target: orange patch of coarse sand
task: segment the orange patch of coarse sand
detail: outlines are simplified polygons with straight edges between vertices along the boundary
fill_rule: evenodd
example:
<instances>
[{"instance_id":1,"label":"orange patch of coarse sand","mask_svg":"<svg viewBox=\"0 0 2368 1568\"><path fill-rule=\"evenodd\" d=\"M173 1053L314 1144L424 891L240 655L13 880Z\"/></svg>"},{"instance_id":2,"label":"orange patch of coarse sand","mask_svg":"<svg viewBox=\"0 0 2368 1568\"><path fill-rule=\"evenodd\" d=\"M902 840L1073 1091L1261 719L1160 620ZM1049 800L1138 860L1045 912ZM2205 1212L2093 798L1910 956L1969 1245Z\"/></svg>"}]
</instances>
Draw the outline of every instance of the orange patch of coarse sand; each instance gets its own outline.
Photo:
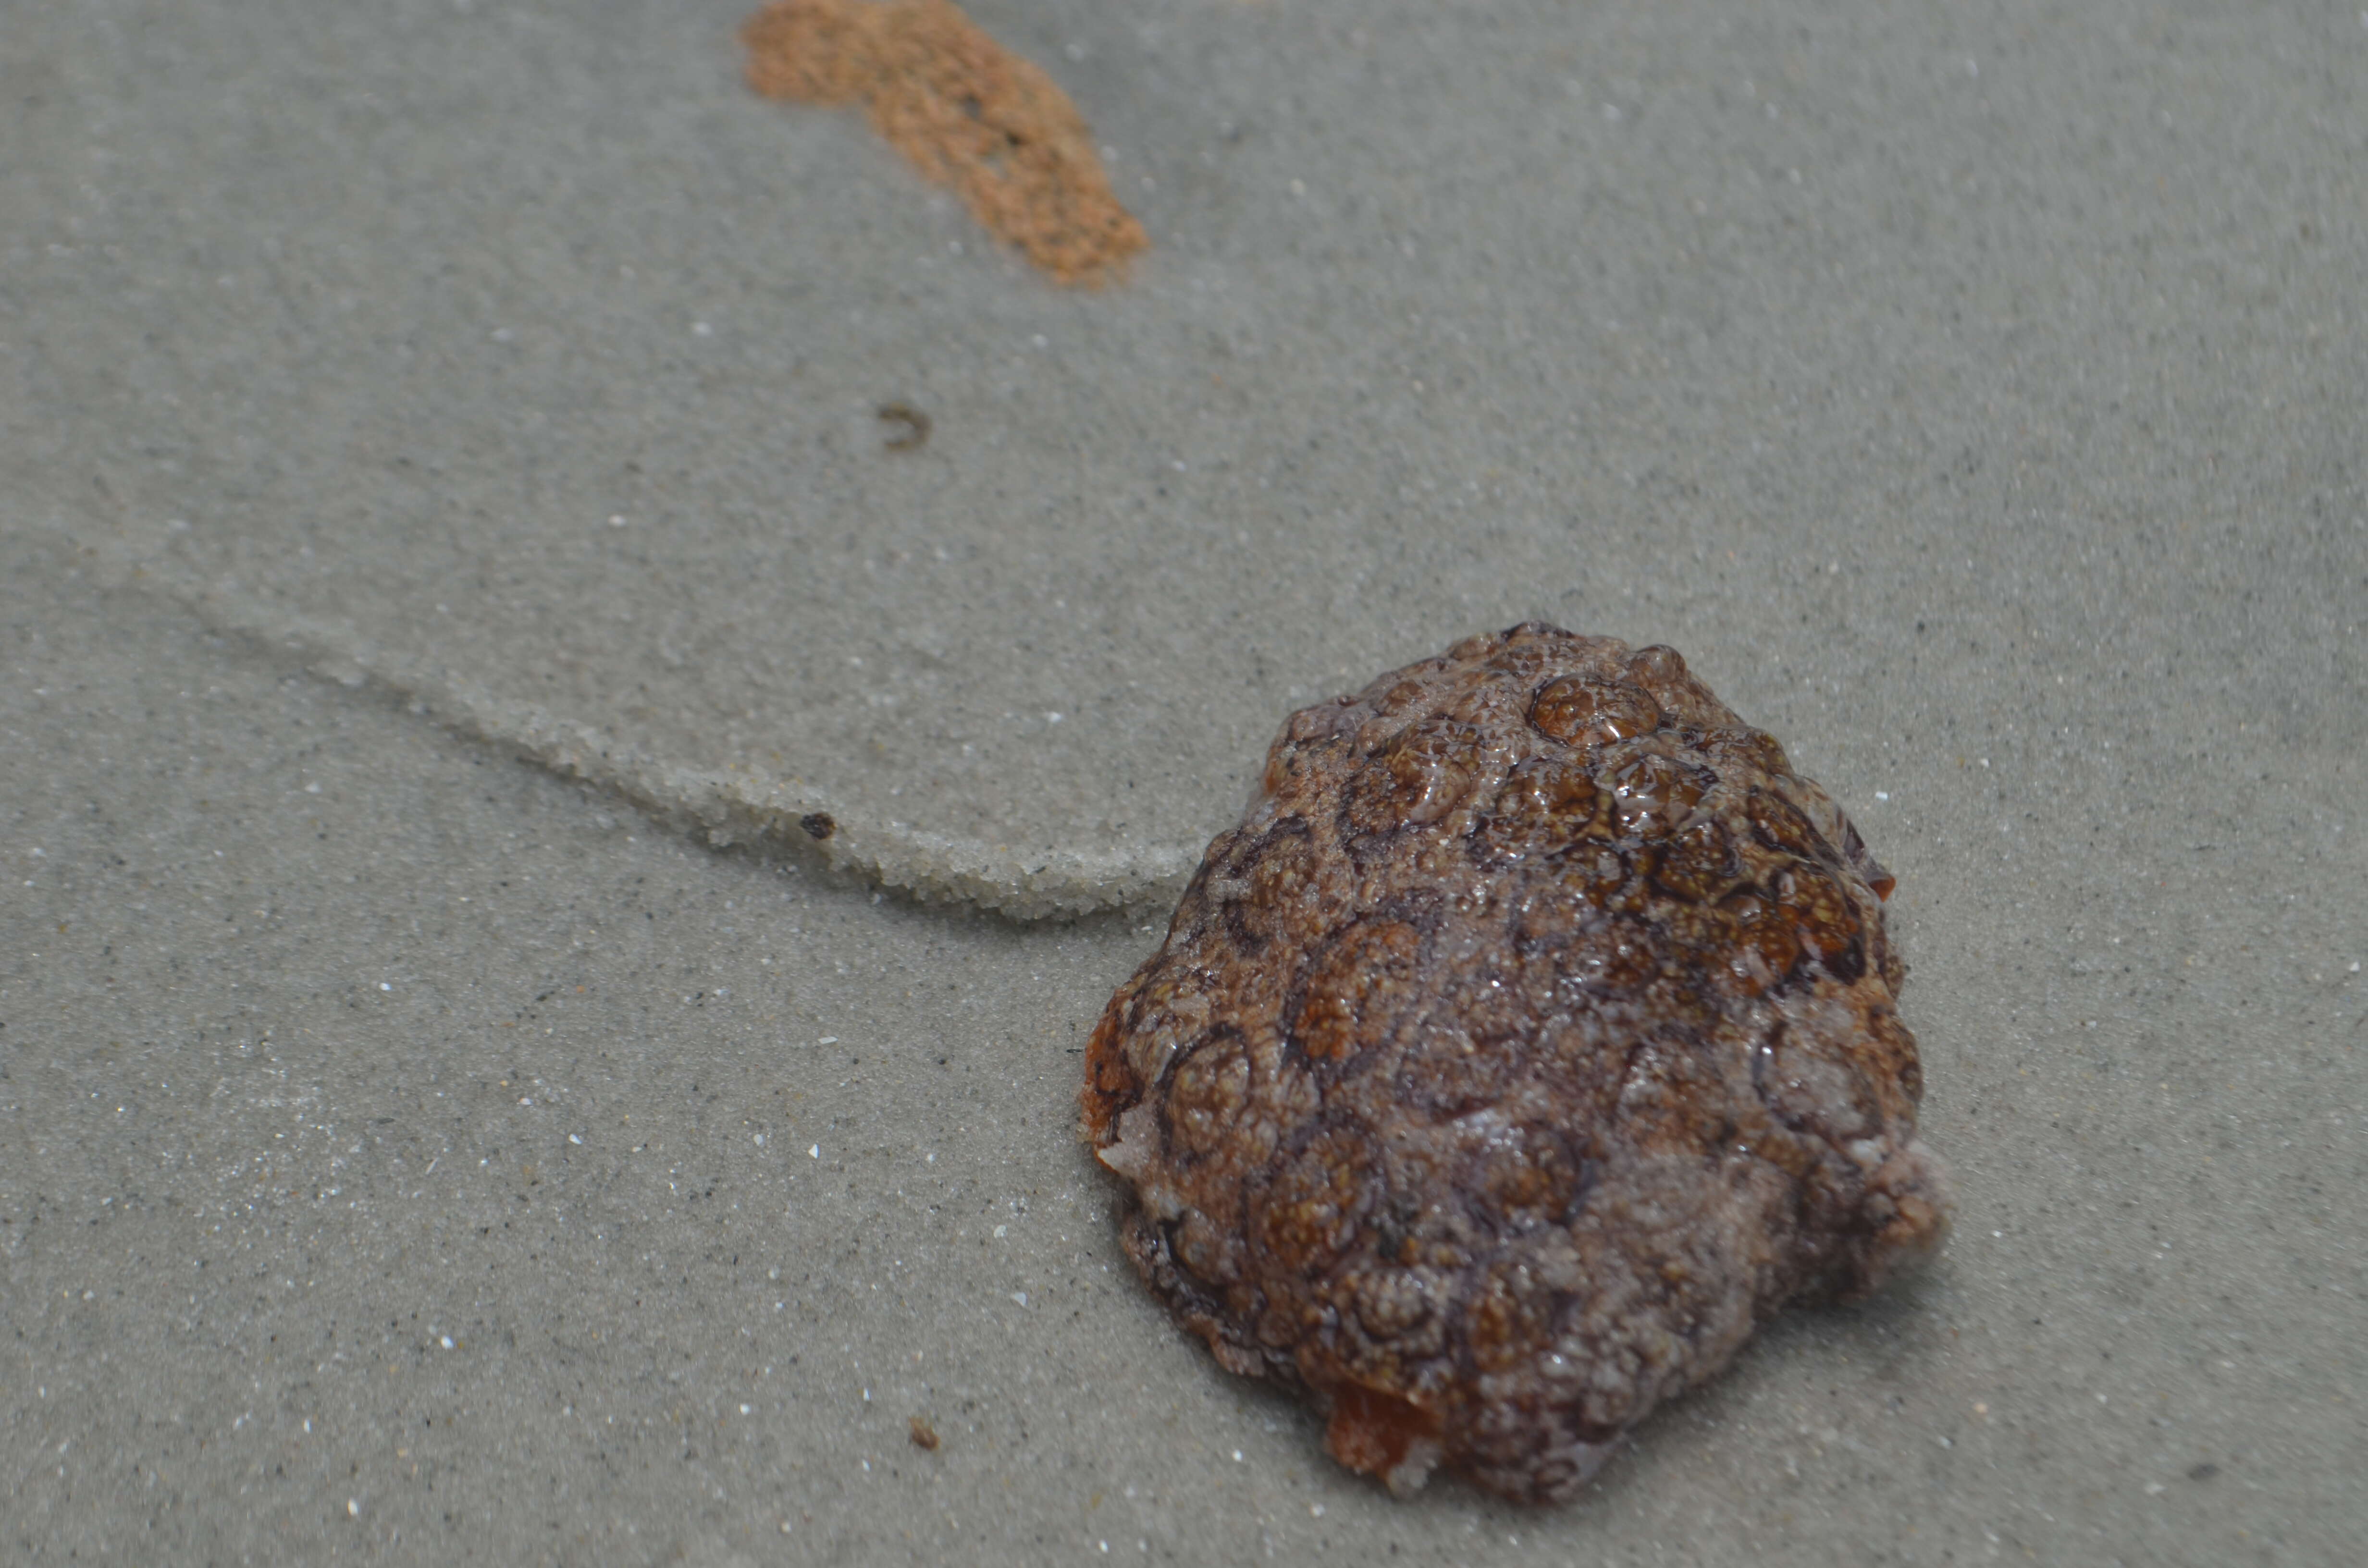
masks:
<instances>
[{"instance_id":1,"label":"orange patch of coarse sand","mask_svg":"<svg viewBox=\"0 0 2368 1568\"><path fill-rule=\"evenodd\" d=\"M1113 279L1149 244L1141 225L1114 198L1081 114L1044 71L996 43L949 0L780 0L751 17L742 28L750 85L767 97L819 104L865 103L871 125L929 178L955 189L979 222L1019 247L1028 259L1061 283L1096 285Z\"/></svg>"}]
</instances>

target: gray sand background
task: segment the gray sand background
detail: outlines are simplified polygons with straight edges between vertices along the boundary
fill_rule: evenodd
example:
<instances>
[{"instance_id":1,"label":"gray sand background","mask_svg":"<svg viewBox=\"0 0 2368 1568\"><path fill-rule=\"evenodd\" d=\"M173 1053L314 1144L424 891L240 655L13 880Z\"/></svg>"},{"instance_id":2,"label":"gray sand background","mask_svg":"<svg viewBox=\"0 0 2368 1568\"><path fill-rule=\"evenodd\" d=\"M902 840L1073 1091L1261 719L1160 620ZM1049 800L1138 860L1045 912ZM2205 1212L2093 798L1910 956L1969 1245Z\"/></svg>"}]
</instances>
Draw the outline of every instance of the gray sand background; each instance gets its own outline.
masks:
<instances>
[{"instance_id":1,"label":"gray sand background","mask_svg":"<svg viewBox=\"0 0 2368 1568\"><path fill-rule=\"evenodd\" d=\"M0 36L0 1557L17 1561L733 1562L1395 1561L1448 1563L2343 1563L2368 1540L2367 1074L2368 408L2368 13L2337 6L984 4L971 14L1075 95L1156 247L1126 288L1078 295L1044 285L846 112L764 104L739 85L734 5L10 1ZM1894 870L1930 1138L1958 1172L1960 1231L1936 1268L1876 1302L1782 1321L1718 1384L1669 1408L1575 1506L1516 1511L1449 1481L1401 1504L1325 1460L1312 1417L1217 1369L1160 1317L1116 1251L1110 1192L1071 1132L1078 1049L1288 709L1526 617L1682 648L1697 671L1837 794ZM873 407L898 399L933 416L922 451L886 453Z\"/></svg>"}]
</instances>

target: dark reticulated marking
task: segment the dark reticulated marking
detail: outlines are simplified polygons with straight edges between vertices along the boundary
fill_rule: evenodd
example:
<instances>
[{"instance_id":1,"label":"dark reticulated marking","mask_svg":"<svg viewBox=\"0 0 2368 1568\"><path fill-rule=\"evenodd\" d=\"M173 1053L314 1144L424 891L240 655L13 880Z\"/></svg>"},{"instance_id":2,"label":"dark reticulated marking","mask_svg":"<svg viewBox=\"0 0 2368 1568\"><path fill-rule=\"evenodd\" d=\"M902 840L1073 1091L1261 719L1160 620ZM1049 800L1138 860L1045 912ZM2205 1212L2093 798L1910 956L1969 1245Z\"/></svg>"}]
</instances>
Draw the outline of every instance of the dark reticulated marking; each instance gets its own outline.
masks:
<instances>
[{"instance_id":1,"label":"dark reticulated marking","mask_svg":"<svg viewBox=\"0 0 2368 1568\"><path fill-rule=\"evenodd\" d=\"M1504 1496L1550 1502L1576 1491L1657 1403L1720 1370L1764 1317L1790 1301L1861 1296L1941 1244L1951 1208L1941 1165L1915 1138L1921 1067L1894 999L1906 970L1886 941L1882 903L1893 883L1833 801L1693 677L1678 653L1529 624L1458 646L1289 719L1247 818L1214 840L1159 949L1113 997L1088 1047L1083 1132L1129 1193L1121 1240L1152 1290L1235 1372L1280 1380L1326 1412L1333 1457L1406 1493L1442 1463Z\"/></svg>"}]
</instances>

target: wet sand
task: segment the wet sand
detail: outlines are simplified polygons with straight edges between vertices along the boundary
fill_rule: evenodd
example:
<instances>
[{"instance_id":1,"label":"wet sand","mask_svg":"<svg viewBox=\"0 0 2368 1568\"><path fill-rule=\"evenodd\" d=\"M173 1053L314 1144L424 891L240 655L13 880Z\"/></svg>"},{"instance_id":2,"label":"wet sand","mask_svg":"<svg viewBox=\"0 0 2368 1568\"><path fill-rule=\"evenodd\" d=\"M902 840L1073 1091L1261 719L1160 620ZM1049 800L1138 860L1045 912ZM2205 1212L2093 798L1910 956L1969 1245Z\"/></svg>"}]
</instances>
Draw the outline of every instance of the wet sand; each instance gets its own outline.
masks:
<instances>
[{"instance_id":1,"label":"wet sand","mask_svg":"<svg viewBox=\"0 0 2368 1568\"><path fill-rule=\"evenodd\" d=\"M2344 10L2221 21L2112 7L1929 17L1712 7L973 7L1079 102L1154 246L1122 289L1063 292L985 236L849 114L767 104L739 83L734 7L100 4L0 28L0 97L20 130L0 175L0 1455L17 1482L8 1553L220 1561L890 1562L1383 1558L1414 1562L2336 1562L2367 1529L2362 1315L2368 919L2362 915L2368 369L2358 303L2368 27ZM1785 1318L1720 1382L1675 1404L1572 1507L1525 1513L1445 1481L1406 1504L1338 1471L1297 1406L1218 1371L1132 1280L1071 1116L1082 1039L1288 710L1475 631L1532 618L1679 648L1846 804L1887 865L1929 1085L1924 1129L1958 1174L1959 1233L1934 1269L1873 1303ZM891 451L884 403L927 412L928 442Z\"/></svg>"}]
</instances>

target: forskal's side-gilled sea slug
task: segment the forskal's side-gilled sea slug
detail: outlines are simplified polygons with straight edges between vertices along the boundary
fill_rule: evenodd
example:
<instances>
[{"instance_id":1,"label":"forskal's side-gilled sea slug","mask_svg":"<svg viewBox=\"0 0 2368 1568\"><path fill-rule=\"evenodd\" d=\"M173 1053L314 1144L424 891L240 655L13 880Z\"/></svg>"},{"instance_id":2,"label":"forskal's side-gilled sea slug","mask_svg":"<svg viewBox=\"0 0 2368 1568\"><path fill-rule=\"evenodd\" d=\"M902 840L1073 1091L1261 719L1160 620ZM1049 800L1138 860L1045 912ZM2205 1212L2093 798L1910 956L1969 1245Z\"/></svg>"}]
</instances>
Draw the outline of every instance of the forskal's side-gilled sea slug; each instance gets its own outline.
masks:
<instances>
[{"instance_id":1,"label":"forskal's side-gilled sea slug","mask_svg":"<svg viewBox=\"0 0 2368 1568\"><path fill-rule=\"evenodd\" d=\"M1508 1498L1551 1502L1577 1490L1656 1405L1727 1365L1761 1319L1791 1301L1861 1296L1940 1245L1951 1210L1943 1167L1915 1136L1921 1069L1895 1000L1906 970L1886 938L1882 903L1894 884L1830 798L1692 676L1677 653L1529 624L1467 642L1289 719L1245 820L1212 843L1157 951L1113 996L1088 1047L1082 1128L1101 1162L1130 1188L1122 1244L1149 1286L1231 1370L1292 1385L1327 1415L1330 1453L1407 1493L1441 1464Z\"/></svg>"}]
</instances>

